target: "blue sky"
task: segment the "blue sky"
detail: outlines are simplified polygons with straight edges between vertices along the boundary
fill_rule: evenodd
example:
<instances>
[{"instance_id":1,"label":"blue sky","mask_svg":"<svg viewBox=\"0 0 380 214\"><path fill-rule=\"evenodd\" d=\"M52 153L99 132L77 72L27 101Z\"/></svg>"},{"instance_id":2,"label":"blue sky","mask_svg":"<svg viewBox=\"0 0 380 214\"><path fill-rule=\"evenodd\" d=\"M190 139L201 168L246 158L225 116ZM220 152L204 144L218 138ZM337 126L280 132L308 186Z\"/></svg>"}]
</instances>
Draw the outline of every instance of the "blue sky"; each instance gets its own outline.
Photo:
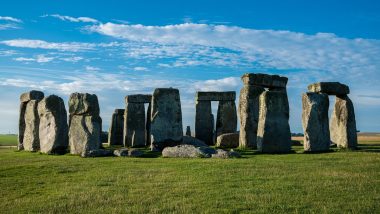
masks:
<instances>
[{"instance_id":1,"label":"blue sky","mask_svg":"<svg viewBox=\"0 0 380 214\"><path fill-rule=\"evenodd\" d=\"M363 131L380 131L380 3L376 1L208 1L66 1L59 2L45 1L14 1L2 1L0 13L0 133L17 133L19 94L32 89L44 90L45 94L57 94L66 100L71 92L85 92L96 93L99 97L104 130L108 128L109 120L114 109L124 107L124 95L139 93L151 93L156 87L176 87L180 89L183 112L184 126L191 125L193 130L195 113L194 94L196 90L241 90L240 76L247 72L260 72L283 75L289 78L288 89L291 112L290 124L293 132L301 132L301 96L308 84L319 81L339 81L350 86L352 99L355 106L358 128Z\"/></svg>"}]
</instances>

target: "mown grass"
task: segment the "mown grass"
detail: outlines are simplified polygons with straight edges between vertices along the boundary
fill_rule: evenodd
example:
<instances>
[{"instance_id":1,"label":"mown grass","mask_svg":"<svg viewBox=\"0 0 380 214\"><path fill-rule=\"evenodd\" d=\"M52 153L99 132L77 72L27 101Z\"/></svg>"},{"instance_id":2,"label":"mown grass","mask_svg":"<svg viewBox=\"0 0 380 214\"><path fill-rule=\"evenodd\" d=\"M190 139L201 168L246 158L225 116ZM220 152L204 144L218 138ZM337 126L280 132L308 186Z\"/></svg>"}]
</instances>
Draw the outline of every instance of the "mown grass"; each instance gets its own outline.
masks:
<instances>
[{"instance_id":1,"label":"mown grass","mask_svg":"<svg viewBox=\"0 0 380 214\"><path fill-rule=\"evenodd\" d=\"M142 213L287 213L380 213L380 142L362 145L358 151L337 151L320 154L301 154L302 147L294 147L296 154L270 155L258 154L253 151L242 151L243 159L188 159L152 158L82 158L70 155L52 156L36 153L18 152L13 149L0 149L0 209L2 213Z\"/></svg>"},{"instance_id":2,"label":"mown grass","mask_svg":"<svg viewBox=\"0 0 380 214\"><path fill-rule=\"evenodd\" d=\"M0 134L0 146L17 146L17 135L5 134Z\"/></svg>"}]
</instances>

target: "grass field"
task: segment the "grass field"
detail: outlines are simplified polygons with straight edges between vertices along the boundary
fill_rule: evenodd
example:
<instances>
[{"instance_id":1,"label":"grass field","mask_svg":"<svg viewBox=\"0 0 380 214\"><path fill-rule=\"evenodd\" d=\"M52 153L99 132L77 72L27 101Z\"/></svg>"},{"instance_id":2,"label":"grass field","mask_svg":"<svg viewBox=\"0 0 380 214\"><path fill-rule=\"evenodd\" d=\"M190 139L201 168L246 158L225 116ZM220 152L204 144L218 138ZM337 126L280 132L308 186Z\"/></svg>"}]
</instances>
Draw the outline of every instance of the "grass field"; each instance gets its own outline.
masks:
<instances>
[{"instance_id":1,"label":"grass field","mask_svg":"<svg viewBox=\"0 0 380 214\"><path fill-rule=\"evenodd\" d=\"M297 153L282 155L271 155L257 154L253 151L242 151L243 159L186 159L152 158L82 158L70 155L52 156L36 153L18 152L13 149L0 149L0 207L1 213L68 213L191 213L306 213L380 213L380 140L376 141L366 142L356 151L337 151L320 154L302 154L302 147L294 147Z\"/></svg>"},{"instance_id":2,"label":"grass field","mask_svg":"<svg viewBox=\"0 0 380 214\"><path fill-rule=\"evenodd\" d=\"M17 146L17 135L6 135L0 134L0 146Z\"/></svg>"}]
</instances>

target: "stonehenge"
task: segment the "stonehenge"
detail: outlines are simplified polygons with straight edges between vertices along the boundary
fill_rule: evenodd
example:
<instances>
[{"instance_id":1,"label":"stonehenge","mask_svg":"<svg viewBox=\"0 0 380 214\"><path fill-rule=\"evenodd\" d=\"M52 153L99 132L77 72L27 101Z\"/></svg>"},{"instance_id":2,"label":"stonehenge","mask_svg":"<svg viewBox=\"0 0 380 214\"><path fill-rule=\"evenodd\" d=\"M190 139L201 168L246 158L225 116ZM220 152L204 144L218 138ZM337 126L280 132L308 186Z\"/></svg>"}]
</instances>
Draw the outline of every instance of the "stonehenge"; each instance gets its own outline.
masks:
<instances>
[{"instance_id":1,"label":"stonehenge","mask_svg":"<svg viewBox=\"0 0 380 214\"><path fill-rule=\"evenodd\" d=\"M228 133L232 133L236 132L237 126L237 117L235 101L236 97L236 92L232 91L224 92L206 92L198 91L196 94L196 105L195 128L195 137L200 140L204 141L208 145L215 145L214 136L214 117L211 110L211 101L219 101L217 115L215 133L216 133L216 137L222 134Z\"/></svg>"},{"instance_id":2,"label":"stonehenge","mask_svg":"<svg viewBox=\"0 0 380 214\"><path fill-rule=\"evenodd\" d=\"M191 136L191 130L190 126L187 126L186 129L186 136Z\"/></svg>"},{"instance_id":3,"label":"stonehenge","mask_svg":"<svg viewBox=\"0 0 380 214\"><path fill-rule=\"evenodd\" d=\"M344 148L355 149L357 145L357 138L356 123L354 109L352 102L347 95L350 91L348 86L337 82L321 82L310 84L308 87L309 92L303 94L303 112L302 117L304 133L304 150L314 152L326 151L329 150L330 141L339 147ZM335 95L335 102L333 111L331 116L330 125L328 122L328 110L329 104L328 99L328 95Z\"/></svg>"},{"instance_id":4,"label":"stonehenge","mask_svg":"<svg viewBox=\"0 0 380 214\"><path fill-rule=\"evenodd\" d=\"M69 102L69 137L70 153L80 155L89 151L99 149L101 146L101 142L100 137L102 121L99 115L99 106L97 97L95 94L81 93L74 93L70 95Z\"/></svg>"},{"instance_id":5,"label":"stonehenge","mask_svg":"<svg viewBox=\"0 0 380 214\"><path fill-rule=\"evenodd\" d=\"M63 99L55 95L51 95L44 98L39 102L38 107L38 113L40 120L39 128L40 150L42 153L53 154L65 154L68 147L68 133L67 114L64 103Z\"/></svg>"},{"instance_id":6,"label":"stonehenge","mask_svg":"<svg viewBox=\"0 0 380 214\"><path fill-rule=\"evenodd\" d=\"M38 112L38 102L44 98L44 93L40 91L33 90L28 92L21 94L20 98L21 104L20 103L19 125L18 148L18 150L34 151L38 151L40 147L39 134L39 121L40 123Z\"/></svg>"},{"instance_id":7,"label":"stonehenge","mask_svg":"<svg viewBox=\"0 0 380 214\"><path fill-rule=\"evenodd\" d=\"M126 105L124 114L124 118L123 145L131 147L143 147L148 144L146 139L150 138L149 137L150 123L150 112L151 106L150 108L151 103L152 95L135 94L137 95L129 95L125 97L125 101ZM145 103L149 103L148 111L147 112L147 117L145 114Z\"/></svg>"},{"instance_id":8,"label":"stonehenge","mask_svg":"<svg viewBox=\"0 0 380 214\"><path fill-rule=\"evenodd\" d=\"M183 133L182 114L180 98L179 90L172 88L155 88L152 98L151 105L150 129L151 143L151 149L154 150L160 150L160 151L166 147L175 146L181 143L183 138Z\"/></svg>"},{"instance_id":9,"label":"stonehenge","mask_svg":"<svg viewBox=\"0 0 380 214\"><path fill-rule=\"evenodd\" d=\"M123 145L123 137L124 117L124 109L115 109L114 113L112 114L110 128L109 126L108 139L108 143L110 146L113 145Z\"/></svg>"}]
</instances>

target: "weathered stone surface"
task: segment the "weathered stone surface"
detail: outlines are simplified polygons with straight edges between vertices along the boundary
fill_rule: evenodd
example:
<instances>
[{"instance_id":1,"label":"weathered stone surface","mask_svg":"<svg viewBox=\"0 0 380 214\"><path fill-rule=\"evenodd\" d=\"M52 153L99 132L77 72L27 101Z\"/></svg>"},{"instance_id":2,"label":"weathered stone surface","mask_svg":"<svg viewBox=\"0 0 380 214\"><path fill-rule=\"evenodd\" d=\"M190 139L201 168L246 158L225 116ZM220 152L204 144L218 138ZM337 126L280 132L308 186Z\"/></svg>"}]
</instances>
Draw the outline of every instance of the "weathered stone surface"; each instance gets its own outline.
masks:
<instances>
[{"instance_id":1,"label":"weathered stone surface","mask_svg":"<svg viewBox=\"0 0 380 214\"><path fill-rule=\"evenodd\" d=\"M308 88L309 92L325 93L329 95L346 95L350 93L349 87L347 85L339 83L340 82L317 82L319 83L314 83L309 85Z\"/></svg>"},{"instance_id":2,"label":"weathered stone surface","mask_svg":"<svg viewBox=\"0 0 380 214\"><path fill-rule=\"evenodd\" d=\"M240 127L239 146L243 148L250 148L257 149L257 144L256 140L257 138L257 131L259 112L259 95L266 90L263 87L250 85L244 85L240 92L239 105Z\"/></svg>"},{"instance_id":3,"label":"weathered stone surface","mask_svg":"<svg viewBox=\"0 0 380 214\"><path fill-rule=\"evenodd\" d=\"M272 75L257 73L245 73L241 78L245 86L246 85L253 85L260 86L268 88L285 88L287 84L288 79L289 78L276 75Z\"/></svg>"},{"instance_id":4,"label":"weathered stone surface","mask_svg":"<svg viewBox=\"0 0 380 214\"><path fill-rule=\"evenodd\" d=\"M318 152L325 151L329 150L330 146L330 141L329 122L328 117L329 103L329 99L327 94L310 92L302 94L302 104L303 108L302 115L302 122L304 133L304 150L311 152Z\"/></svg>"},{"instance_id":5,"label":"weathered stone surface","mask_svg":"<svg viewBox=\"0 0 380 214\"><path fill-rule=\"evenodd\" d=\"M225 133L232 133L236 132L237 128L237 115L235 101L219 101L217 116L216 129L216 136L218 136Z\"/></svg>"},{"instance_id":6,"label":"weathered stone surface","mask_svg":"<svg viewBox=\"0 0 380 214\"><path fill-rule=\"evenodd\" d=\"M33 91L26 92L22 94L21 93L20 100L22 102L27 102L31 100L38 100L38 101L43 99L44 97L44 93L40 91L32 90Z\"/></svg>"},{"instance_id":7,"label":"weathered stone surface","mask_svg":"<svg viewBox=\"0 0 380 214\"><path fill-rule=\"evenodd\" d=\"M95 94L81 93L74 93L70 95L69 102L69 111L70 115L99 115L99 108L98 99L96 95Z\"/></svg>"},{"instance_id":8,"label":"weathered stone surface","mask_svg":"<svg viewBox=\"0 0 380 214\"><path fill-rule=\"evenodd\" d=\"M151 144L150 132L151 120L151 101L148 105L147 113L146 118L146 138L145 136L146 142L146 146L150 146Z\"/></svg>"},{"instance_id":9,"label":"weathered stone surface","mask_svg":"<svg viewBox=\"0 0 380 214\"><path fill-rule=\"evenodd\" d=\"M128 149L126 148L122 148L124 149L120 149L114 150L114 156L123 157L129 156L128 155Z\"/></svg>"},{"instance_id":10,"label":"weathered stone surface","mask_svg":"<svg viewBox=\"0 0 380 214\"><path fill-rule=\"evenodd\" d=\"M125 103L150 103L152 98L152 95L140 94L137 94L133 95L129 95L125 97Z\"/></svg>"},{"instance_id":11,"label":"weathered stone surface","mask_svg":"<svg viewBox=\"0 0 380 214\"><path fill-rule=\"evenodd\" d=\"M189 136L183 136L183 140L182 144L192 145L196 147L207 147L208 145L202 141L196 138Z\"/></svg>"},{"instance_id":12,"label":"weathered stone surface","mask_svg":"<svg viewBox=\"0 0 380 214\"><path fill-rule=\"evenodd\" d=\"M236 93L237 92L233 91L220 92L210 91L205 92L199 91L197 92L196 93L196 101L234 101L236 98Z\"/></svg>"},{"instance_id":13,"label":"weathered stone surface","mask_svg":"<svg viewBox=\"0 0 380 214\"><path fill-rule=\"evenodd\" d=\"M23 147L25 151L37 151L40 149L39 132L39 119L37 107L38 107L38 100L31 100L27 102L25 112L24 118L25 120L25 126L23 142Z\"/></svg>"},{"instance_id":14,"label":"weathered stone surface","mask_svg":"<svg viewBox=\"0 0 380 214\"><path fill-rule=\"evenodd\" d=\"M228 133L220 135L217 138L217 142L216 146L218 147L225 148L235 148L239 146L239 133L237 132L235 133Z\"/></svg>"},{"instance_id":15,"label":"weathered stone surface","mask_svg":"<svg viewBox=\"0 0 380 214\"><path fill-rule=\"evenodd\" d=\"M108 144L111 145L123 145L123 138L124 118L124 109L116 109L114 113L112 114L111 123L109 128L108 137Z\"/></svg>"},{"instance_id":16,"label":"weathered stone surface","mask_svg":"<svg viewBox=\"0 0 380 214\"><path fill-rule=\"evenodd\" d=\"M145 108L144 103L126 103L124 123L124 146L129 147L144 147L146 143L145 140L146 135L145 112Z\"/></svg>"},{"instance_id":17,"label":"weathered stone surface","mask_svg":"<svg viewBox=\"0 0 380 214\"><path fill-rule=\"evenodd\" d=\"M115 153L111 150L99 149L96 149L92 150L85 150L81 153L81 157L87 158L88 157L102 157L113 156L114 154Z\"/></svg>"},{"instance_id":18,"label":"weathered stone surface","mask_svg":"<svg viewBox=\"0 0 380 214\"><path fill-rule=\"evenodd\" d=\"M269 153L283 153L290 152L291 148L291 136L289 124L289 109L287 105L287 98L286 94L282 92L267 91L260 94L260 107L258 128L257 135L257 147L260 152Z\"/></svg>"},{"instance_id":19,"label":"weathered stone surface","mask_svg":"<svg viewBox=\"0 0 380 214\"><path fill-rule=\"evenodd\" d=\"M209 147L197 147L190 145L180 145L172 147L167 147L163 149L162 154L163 157L170 157L189 158L207 158L211 157L211 155L215 153L215 150Z\"/></svg>"},{"instance_id":20,"label":"weathered stone surface","mask_svg":"<svg viewBox=\"0 0 380 214\"><path fill-rule=\"evenodd\" d=\"M346 148L355 149L357 146L357 135L356 122L354 108L353 104L349 97L345 95L341 96L337 96L335 102L334 110L331 116L330 127L330 131L331 139L332 143L337 144L338 147L342 148Z\"/></svg>"},{"instance_id":21,"label":"weathered stone surface","mask_svg":"<svg viewBox=\"0 0 380 214\"><path fill-rule=\"evenodd\" d=\"M180 144L182 142L183 134L182 115L180 97L178 89L168 88L159 88L154 91L152 101L151 124L150 131L152 148L154 151L154 148L161 150L168 146L172 146Z\"/></svg>"},{"instance_id":22,"label":"weathered stone surface","mask_svg":"<svg viewBox=\"0 0 380 214\"><path fill-rule=\"evenodd\" d=\"M101 129L101 118L98 116L70 115L69 134L69 138L70 154L81 154L85 151L96 150L101 147L100 135Z\"/></svg>"},{"instance_id":23,"label":"weathered stone surface","mask_svg":"<svg viewBox=\"0 0 380 214\"><path fill-rule=\"evenodd\" d=\"M128 154L129 157L140 157L145 154L144 153L144 152L140 150L136 149L129 149Z\"/></svg>"},{"instance_id":24,"label":"weathered stone surface","mask_svg":"<svg viewBox=\"0 0 380 214\"><path fill-rule=\"evenodd\" d=\"M38 105L38 112L40 120L39 127L40 150L42 153L53 154L63 154L67 152L68 148L68 133L67 114L64 103L63 99L55 95L51 95L41 100Z\"/></svg>"},{"instance_id":25,"label":"weathered stone surface","mask_svg":"<svg viewBox=\"0 0 380 214\"><path fill-rule=\"evenodd\" d=\"M214 131L214 118L212 114L211 105L211 101L196 101L196 107L195 128L195 137L209 145L214 145L214 141L213 137Z\"/></svg>"},{"instance_id":26,"label":"weathered stone surface","mask_svg":"<svg viewBox=\"0 0 380 214\"><path fill-rule=\"evenodd\" d=\"M215 154L212 154L212 158L219 158L223 159L232 158L238 158L242 156L239 153L232 150L233 151L226 151L221 149L217 149Z\"/></svg>"},{"instance_id":27,"label":"weathered stone surface","mask_svg":"<svg viewBox=\"0 0 380 214\"><path fill-rule=\"evenodd\" d=\"M191 136L191 130L190 126L187 126L186 131L186 136Z\"/></svg>"}]
</instances>

